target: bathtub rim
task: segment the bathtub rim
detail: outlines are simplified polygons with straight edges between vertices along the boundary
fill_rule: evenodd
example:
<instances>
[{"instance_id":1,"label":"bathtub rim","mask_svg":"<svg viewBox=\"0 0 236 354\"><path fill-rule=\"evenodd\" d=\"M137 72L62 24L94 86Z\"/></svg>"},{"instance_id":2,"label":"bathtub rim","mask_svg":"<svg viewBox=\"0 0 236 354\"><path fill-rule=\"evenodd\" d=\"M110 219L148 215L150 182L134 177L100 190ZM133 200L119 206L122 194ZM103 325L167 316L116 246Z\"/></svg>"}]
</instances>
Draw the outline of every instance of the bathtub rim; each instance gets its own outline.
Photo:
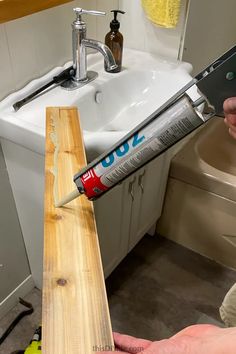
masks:
<instances>
[{"instance_id":1,"label":"bathtub rim","mask_svg":"<svg viewBox=\"0 0 236 354\"><path fill-rule=\"evenodd\" d=\"M210 132L215 124L221 124L220 119L223 123L223 118L218 116L211 119L198 133L193 136L173 158L171 162L169 176L194 186L208 191L236 202L236 176L232 175L227 172L224 172L209 164L200 157L197 150L197 145L203 134L210 133Z\"/></svg>"}]
</instances>

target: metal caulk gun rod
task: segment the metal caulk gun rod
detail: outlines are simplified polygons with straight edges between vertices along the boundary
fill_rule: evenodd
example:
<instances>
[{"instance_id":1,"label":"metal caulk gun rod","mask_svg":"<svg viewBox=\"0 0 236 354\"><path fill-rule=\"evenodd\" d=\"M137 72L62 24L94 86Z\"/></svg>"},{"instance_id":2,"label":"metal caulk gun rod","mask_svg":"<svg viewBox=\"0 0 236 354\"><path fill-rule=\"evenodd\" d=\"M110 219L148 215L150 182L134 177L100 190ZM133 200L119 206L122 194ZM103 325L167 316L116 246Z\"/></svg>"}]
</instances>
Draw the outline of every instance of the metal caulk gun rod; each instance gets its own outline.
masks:
<instances>
[{"instance_id":1,"label":"metal caulk gun rod","mask_svg":"<svg viewBox=\"0 0 236 354\"><path fill-rule=\"evenodd\" d=\"M73 66L71 66L64 70L56 76L49 82L38 89L26 97L19 101L13 104L13 107L15 111L17 111L23 106L44 93L48 91L45 90L51 87L52 89L53 88L59 85L63 82L66 81L71 78L71 77L74 73L74 71ZM52 87L52 85L56 85L54 86Z\"/></svg>"},{"instance_id":2,"label":"metal caulk gun rod","mask_svg":"<svg viewBox=\"0 0 236 354\"><path fill-rule=\"evenodd\" d=\"M31 94L19 101L13 104L13 107L16 112L23 106L39 96L41 94L47 89L53 85L54 83L54 81L53 80L48 83L44 85L35 91Z\"/></svg>"}]
</instances>

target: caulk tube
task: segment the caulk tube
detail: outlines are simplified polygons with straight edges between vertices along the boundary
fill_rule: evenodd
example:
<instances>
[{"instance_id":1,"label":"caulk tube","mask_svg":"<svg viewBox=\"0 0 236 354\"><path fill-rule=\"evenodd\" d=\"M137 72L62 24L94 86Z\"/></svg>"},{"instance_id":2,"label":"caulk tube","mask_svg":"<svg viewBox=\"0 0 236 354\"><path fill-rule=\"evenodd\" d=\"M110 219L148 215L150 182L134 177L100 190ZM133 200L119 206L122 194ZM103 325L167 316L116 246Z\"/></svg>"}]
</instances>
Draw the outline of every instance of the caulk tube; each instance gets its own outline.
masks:
<instances>
[{"instance_id":1,"label":"caulk tube","mask_svg":"<svg viewBox=\"0 0 236 354\"><path fill-rule=\"evenodd\" d=\"M80 193L85 194L89 199L94 200L96 199L148 162L159 155L205 122L204 116L196 106L207 101L202 97L194 103L186 93L185 93L170 106L148 124L138 129L125 140L121 140L121 144L117 143L116 147L103 157L92 167L79 174L75 175L74 180Z\"/></svg>"}]
</instances>

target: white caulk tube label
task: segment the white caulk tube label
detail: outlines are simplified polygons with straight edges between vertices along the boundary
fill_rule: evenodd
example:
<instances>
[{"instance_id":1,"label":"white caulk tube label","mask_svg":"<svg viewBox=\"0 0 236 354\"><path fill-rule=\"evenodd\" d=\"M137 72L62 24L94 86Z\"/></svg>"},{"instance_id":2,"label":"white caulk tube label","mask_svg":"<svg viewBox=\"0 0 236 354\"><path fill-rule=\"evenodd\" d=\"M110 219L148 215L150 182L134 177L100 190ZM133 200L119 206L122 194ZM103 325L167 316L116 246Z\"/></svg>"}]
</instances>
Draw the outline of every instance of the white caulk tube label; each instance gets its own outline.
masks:
<instances>
[{"instance_id":1,"label":"white caulk tube label","mask_svg":"<svg viewBox=\"0 0 236 354\"><path fill-rule=\"evenodd\" d=\"M168 148L202 124L204 123L203 115L197 109L193 107L189 98L185 95L159 116L144 127L139 130L130 137L94 166L80 176L80 182L82 183L84 191L89 199L94 199L118 183L133 172Z\"/></svg>"}]
</instances>

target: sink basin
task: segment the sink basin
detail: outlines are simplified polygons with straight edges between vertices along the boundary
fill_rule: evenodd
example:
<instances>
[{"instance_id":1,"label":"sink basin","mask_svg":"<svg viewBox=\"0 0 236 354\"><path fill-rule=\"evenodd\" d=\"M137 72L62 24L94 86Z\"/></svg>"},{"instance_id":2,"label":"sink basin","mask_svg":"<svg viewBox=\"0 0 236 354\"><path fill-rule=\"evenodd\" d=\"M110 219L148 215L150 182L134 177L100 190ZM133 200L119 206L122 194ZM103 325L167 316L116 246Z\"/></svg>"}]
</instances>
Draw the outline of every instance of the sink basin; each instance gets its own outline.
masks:
<instances>
[{"instance_id":1,"label":"sink basin","mask_svg":"<svg viewBox=\"0 0 236 354\"><path fill-rule=\"evenodd\" d=\"M50 106L78 106L81 122L84 134L84 141L89 161L109 147L157 109L168 99L182 87L191 80L191 65L187 63L170 61L147 53L129 49L124 49L123 69L120 73L112 74L104 72L103 65L103 57L99 54L90 54L88 60L88 68L100 72L96 80L77 90L67 91L58 87L37 98L21 108L18 112L15 112L11 105L48 81L71 63L67 63L64 67L56 68L43 77L33 81L22 89L10 95L0 102L0 125L1 137L6 138L39 153L44 154L45 120L45 107Z\"/></svg>"}]
</instances>

